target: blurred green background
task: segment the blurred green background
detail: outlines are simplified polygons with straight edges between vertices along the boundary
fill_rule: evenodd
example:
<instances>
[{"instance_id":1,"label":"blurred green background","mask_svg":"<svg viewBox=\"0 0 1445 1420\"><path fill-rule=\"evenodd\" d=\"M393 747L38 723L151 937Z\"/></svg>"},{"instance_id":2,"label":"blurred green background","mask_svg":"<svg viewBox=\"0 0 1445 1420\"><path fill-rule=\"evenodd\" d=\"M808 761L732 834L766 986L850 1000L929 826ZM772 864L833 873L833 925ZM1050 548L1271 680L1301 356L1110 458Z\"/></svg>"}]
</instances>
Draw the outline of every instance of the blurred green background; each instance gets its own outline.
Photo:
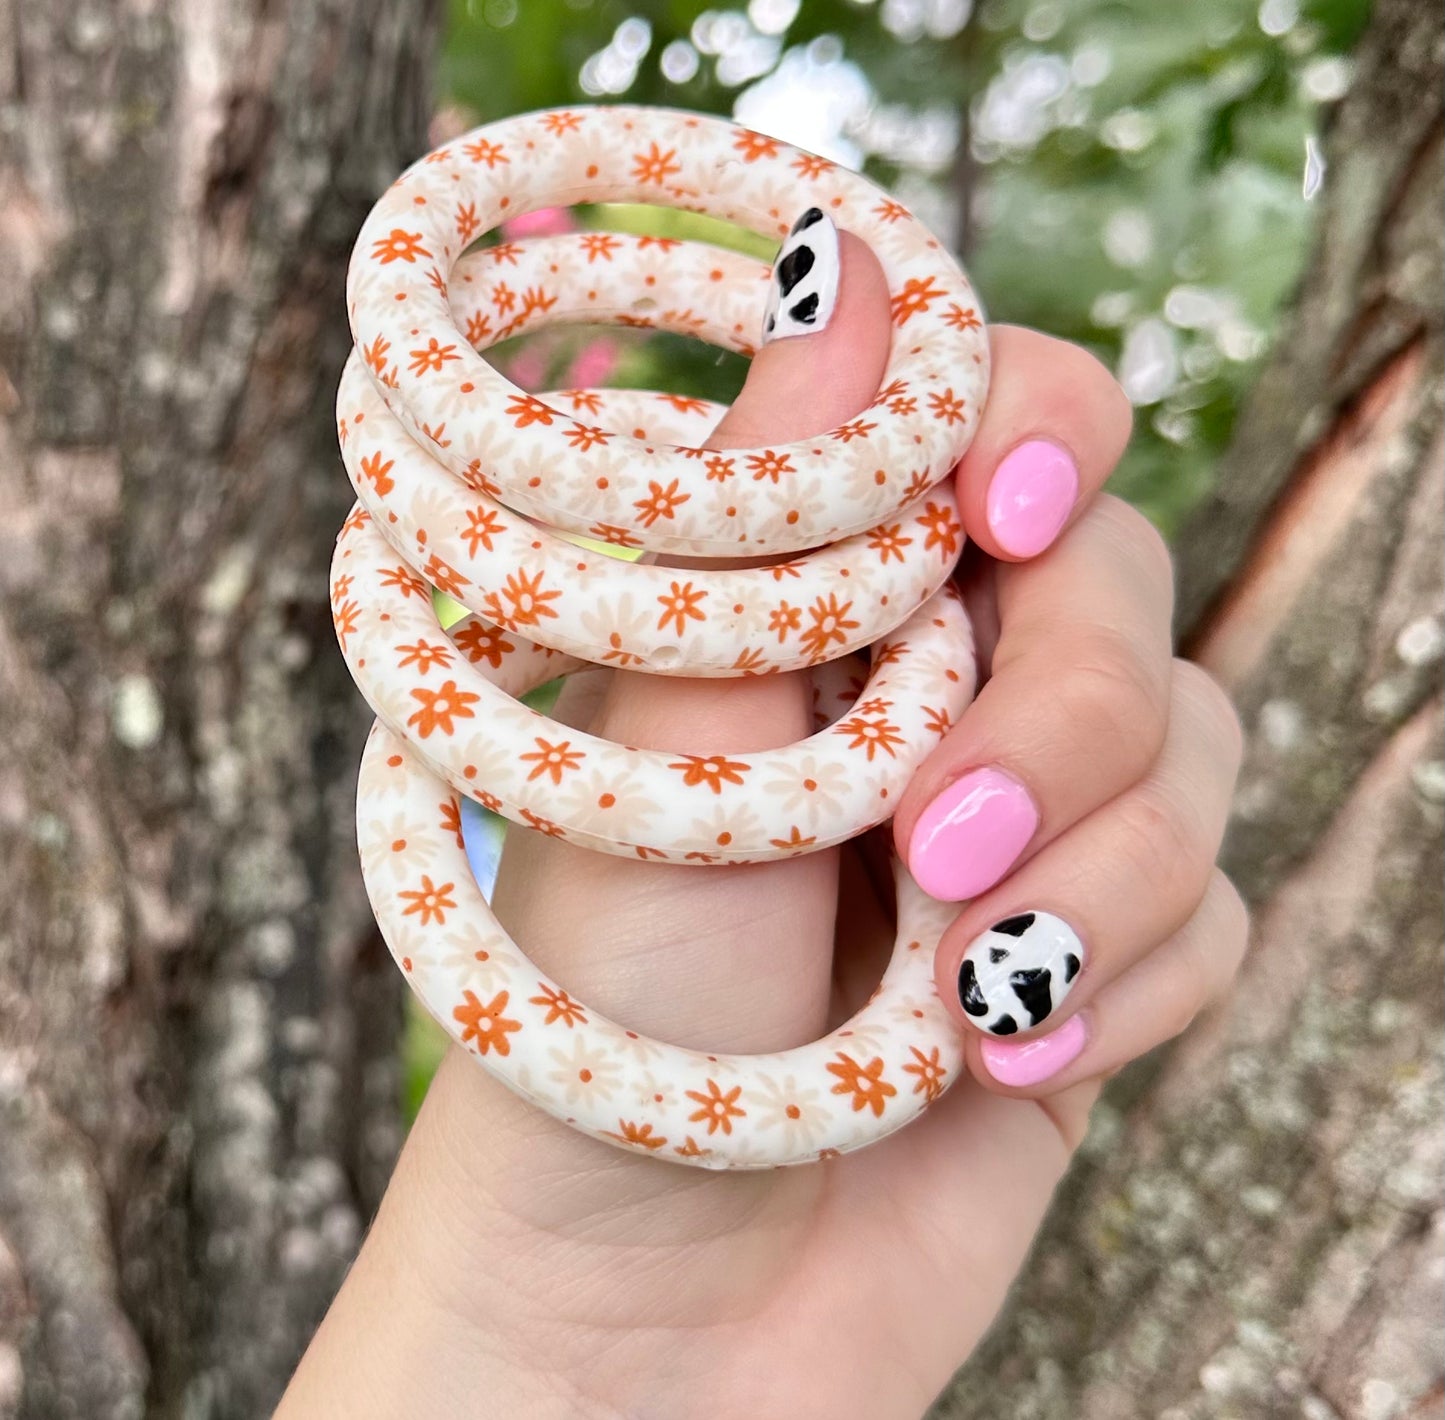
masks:
<instances>
[{"instance_id":1,"label":"blurred green background","mask_svg":"<svg viewBox=\"0 0 1445 1420\"><path fill-rule=\"evenodd\" d=\"M964 257L991 320L1025 323L1087 346L1116 372L1137 408L1135 439L1112 485L1170 532L1201 495L1307 256L1319 172L1314 140L1328 106L1349 85L1351 48L1366 19L1368 0L764 0L724 9L678 0L450 0L441 72L444 107L434 123L436 142L474 125L538 107L626 99L716 112L865 171L916 211ZM518 383L547 384L591 353L606 382L671 389L729 401L743 380L744 362L676 336L625 334L538 337L539 348L496 352ZM443 1037L417 1014L409 1023L408 1083L413 1109L426 1089ZM583 221L636 227L638 215L613 211L585 213ZM642 219L672 232L695 219L660 212Z\"/></svg>"}]
</instances>

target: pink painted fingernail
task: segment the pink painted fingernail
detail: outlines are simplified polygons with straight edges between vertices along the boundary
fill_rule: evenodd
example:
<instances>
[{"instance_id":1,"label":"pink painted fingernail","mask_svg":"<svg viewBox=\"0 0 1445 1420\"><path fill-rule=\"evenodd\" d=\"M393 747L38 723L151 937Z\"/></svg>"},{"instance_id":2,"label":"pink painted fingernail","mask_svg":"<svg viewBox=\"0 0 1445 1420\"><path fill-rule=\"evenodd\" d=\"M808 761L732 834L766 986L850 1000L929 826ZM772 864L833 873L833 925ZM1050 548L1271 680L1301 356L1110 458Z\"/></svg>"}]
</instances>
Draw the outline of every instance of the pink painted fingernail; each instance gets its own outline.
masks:
<instances>
[{"instance_id":1,"label":"pink painted fingernail","mask_svg":"<svg viewBox=\"0 0 1445 1420\"><path fill-rule=\"evenodd\" d=\"M1011 1087L1030 1087L1053 1077L1079 1057L1087 1042L1087 1031L1082 1017L1076 1014L1057 1029L1034 1039L1018 1042L984 1038L981 1047L983 1064L990 1075L1001 1084Z\"/></svg>"},{"instance_id":2,"label":"pink painted fingernail","mask_svg":"<svg viewBox=\"0 0 1445 1420\"><path fill-rule=\"evenodd\" d=\"M986 507L987 524L1001 549L1016 557L1032 557L1047 548L1062 529L1077 498L1080 478L1074 460L1062 447L1044 440L1031 440L1016 447L998 465L987 492Z\"/></svg>"},{"instance_id":3,"label":"pink painted fingernail","mask_svg":"<svg viewBox=\"0 0 1445 1420\"><path fill-rule=\"evenodd\" d=\"M916 882L927 894L941 901L960 901L977 896L1003 878L1035 833L1040 817L1024 785L996 768L989 767L973 770L946 788L925 808L912 833L908 851L908 866Z\"/></svg>"}]
</instances>

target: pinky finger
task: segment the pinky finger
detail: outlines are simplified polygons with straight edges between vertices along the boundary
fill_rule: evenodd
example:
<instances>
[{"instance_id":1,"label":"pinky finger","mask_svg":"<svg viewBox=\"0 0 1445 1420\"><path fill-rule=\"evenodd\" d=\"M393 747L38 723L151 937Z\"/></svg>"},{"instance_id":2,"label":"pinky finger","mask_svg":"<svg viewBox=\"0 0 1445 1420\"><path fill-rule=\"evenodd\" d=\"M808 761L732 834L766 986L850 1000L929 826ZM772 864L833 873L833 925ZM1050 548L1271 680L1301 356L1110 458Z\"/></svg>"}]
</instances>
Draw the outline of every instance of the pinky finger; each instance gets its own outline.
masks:
<instances>
[{"instance_id":1,"label":"pinky finger","mask_svg":"<svg viewBox=\"0 0 1445 1420\"><path fill-rule=\"evenodd\" d=\"M974 1035L968 1047L970 1072L989 1089L1017 1097L1037 1097L1055 1094L1083 1081L1104 1078L1184 1031L1202 1009L1227 995L1248 945L1248 912L1230 880L1216 868L1197 911L1179 931L1099 992L1096 998L1055 1030L1019 1043Z\"/></svg>"}]
</instances>

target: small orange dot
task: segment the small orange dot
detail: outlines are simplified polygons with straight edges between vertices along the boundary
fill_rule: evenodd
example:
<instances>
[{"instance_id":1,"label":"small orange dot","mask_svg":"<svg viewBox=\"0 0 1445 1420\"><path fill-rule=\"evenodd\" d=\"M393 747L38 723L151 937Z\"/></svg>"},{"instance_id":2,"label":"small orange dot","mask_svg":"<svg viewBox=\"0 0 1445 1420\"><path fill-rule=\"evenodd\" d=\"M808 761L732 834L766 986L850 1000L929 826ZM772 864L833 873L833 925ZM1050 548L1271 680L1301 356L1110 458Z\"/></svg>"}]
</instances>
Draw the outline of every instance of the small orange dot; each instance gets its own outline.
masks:
<instances>
[{"instance_id":1,"label":"small orange dot","mask_svg":"<svg viewBox=\"0 0 1445 1420\"><path fill-rule=\"evenodd\" d=\"M586 172L587 177L592 178L596 177L598 170L598 166L595 164L590 164L587 169Z\"/></svg>"},{"instance_id":2,"label":"small orange dot","mask_svg":"<svg viewBox=\"0 0 1445 1420\"><path fill-rule=\"evenodd\" d=\"M645 285L652 286L656 284L656 279L655 275L650 274L645 277Z\"/></svg>"},{"instance_id":3,"label":"small orange dot","mask_svg":"<svg viewBox=\"0 0 1445 1420\"><path fill-rule=\"evenodd\" d=\"M538 540L534 540L531 544L532 550L538 550L542 547L542 543Z\"/></svg>"},{"instance_id":4,"label":"small orange dot","mask_svg":"<svg viewBox=\"0 0 1445 1420\"><path fill-rule=\"evenodd\" d=\"M723 279L723 272L719 269L713 269L710 273L710 279L715 282Z\"/></svg>"},{"instance_id":5,"label":"small orange dot","mask_svg":"<svg viewBox=\"0 0 1445 1420\"><path fill-rule=\"evenodd\" d=\"M628 1029L625 1032L626 1037L633 1040L640 1039L637 1033Z\"/></svg>"},{"instance_id":6,"label":"small orange dot","mask_svg":"<svg viewBox=\"0 0 1445 1420\"><path fill-rule=\"evenodd\" d=\"M413 967L412 959L409 956L402 959L403 970L410 972Z\"/></svg>"},{"instance_id":7,"label":"small orange dot","mask_svg":"<svg viewBox=\"0 0 1445 1420\"><path fill-rule=\"evenodd\" d=\"M732 840L732 836L730 832L725 831L717 835L716 841L719 846L728 846Z\"/></svg>"},{"instance_id":8,"label":"small orange dot","mask_svg":"<svg viewBox=\"0 0 1445 1420\"><path fill-rule=\"evenodd\" d=\"M798 510L789 510L786 516L785 520L788 525L794 525L798 521L799 515Z\"/></svg>"},{"instance_id":9,"label":"small orange dot","mask_svg":"<svg viewBox=\"0 0 1445 1420\"><path fill-rule=\"evenodd\" d=\"M605 490L609 485L609 480L604 477L599 477L596 481L596 487L600 490Z\"/></svg>"},{"instance_id":10,"label":"small orange dot","mask_svg":"<svg viewBox=\"0 0 1445 1420\"><path fill-rule=\"evenodd\" d=\"M389 767L398 767L403 763L401 755L393 755L388 758L387 763Z\"/></svg>"},{"instance_id":11,"label":"small orange dot","mask_svg":"<svg viewBox=\"0 0 1445 1420\"><path fill-rule=\"evenodd\" d=\"M611 792L601 794L598 800L598 806L605 809L614 806L616 801L615 796Z\"/></svg>"},{"instance_id":12,"label":"small orange dot","mask_svg":"<svg viewBox=\"0 0 1445 1420\"><path fill-rule=\"evenodd\" d=\"M743 604L739 603L740 604L735 604L733 608L734 614L741 614L744 612L745 608Z\"/></svg>"},{"instance_id":13,"label":"small orange dot","mask_svg":"<svg viewBox=\"0 0 1445 1420\"><path fill-rule=\"evenodd\" d=\"M664 1096L660 1093L655 1093L654 1098L655 1102L662 1103Z\"/></svg>"},{"instance_id":14,"label":"small orange dot","mask_svg":"<svg viewBox=\"0 0 1445 1420\"><path fill-rule=\"evenodd\" d=\"M633 432L633 437L640 440L644 439L647 437L645 429L637 428Z\"/></svg>"},{"instance_id":15,"label":"small orange dot","mask_svg":"<svg viewBox=\"0 0 1445 1420\"><path fill-rule=\"evenodd\" d=\"M504 195L499 202L499 206L504 208L510 205L510 198Z\"/></svg>"},{"instance_id":16,"label":"small orange dot","mask_svg":"<svg viewBox=\"0 0 1445 1420\"><path fill-rule=\"evenodd\" d=\"M471 780L475 778L477 771L475 765L468 765L464 767L464 778Z\"/></svg>"},{"instance_id":17,"label":"small orange dot","mask_svg":"<svg viewBox=\"0 0 1445 1420\"><path fill-rule=\"evenodd\" d=\"M880 487L888 480L884 470L878 469L874 473L875 484Z\"/></svg>"},{"instance_id":18,"label":"small orange dot","mask_svg":"<svg viewBox=\"0 0 1445 1420\"><path fill-rule=\"evenodd\" d=\"M470 393L474 391L474 384L471 382L465 382L460 387L461 392L466 393Z\"/></svg>"},{"instance_id":19,"label":"small orange dot","mask_svg":"<svg viewBox=\"0 0 1445 1420\"><path fill-rule=\"evenodd\" d=\"M407 299L407 295L403 292L400 292L395 295L394 299L398 301L403 301Z\"/></svg>"},{"instance_id":20,"label":"small orange dot","mask_svg":"<svg viewBox=\"0 0 1445 1420\"><path fill-rule=\"evenodd\" d=\"M727 516L731 517L736 516L736 508L730 506L725 510Z\"/></svg>"},{"instance_id":21,"label":"small orange dot","mask_svg":"<svg viewBox=\"0 0 1445 1420\"><path fill-rule=\"evenodd\" d=\"M406 841L403 837L394 841L391 846L393 852L402 852L406 847Z\"/></svg>"},{"instance_id":22,"label":"small orange dot","mask_svg":"<svg viewBox=\"0 0 1445 1420\"><path fill-rule=\"evenodd\" d=\"M592 1072L586 1068L579 1070L578 1077L581 1082L588 1083L592 1080Z\"/></svg>"},{"instance_id":23,"label":"small orange dot","mask_svg":"<svg viewBox=\"0 0 1445 1420\"><path fill-rule=\"evenodd\" d=\"M817 787L816 780L809 778L802 782L805 789L810 792L815 791Z\"/></svg>"},{"instance_id":24,"label":"small orange dot","mask_svg":"<svg viewBox=\"0 0 1445 1420\"><path fill-rule=\"evenodd\" d=\"M793 1104L788 1104L785 1108L785 1115L791 1119L798 1119L801 1115L801 1111L797 1105Z\"/></svg>"},{"instance_id":25,"label":"small orange dot","mask_svg":"<svg viewBox=\"0 0 1445 1420\"><path fill-rule=\"evenodd\" d=\"M922 1018L924 1014L922 1010L915 1008L913 1011L913 1015L917 1018Z\"/></svg>"},{"instance_id":26,"label":"small orange dot","mask_svg":"<svg viewBox=\"0 0 1445 1420\"><path fill-rule=\"evenodd\" d=\"M578 571L582 572L586 570L586 562L579 562L575 564Z\"/></svg>"},{"instance_id":27,"label":"small orange dot","mask_svg":"<svg viewBox=\"0 0 1445 1420\"><path fill-rule=\"evenodd\" d=\"M540 477L534 476L529 481L528 487L536 487L540 485Z\"/></svg>"},{"instance_id":28,"label":"small orange dot","mask_svg":"<svg viewBox=\"0 0 1445 1420\"><path fill-rule=\"evenodd\" d=\"M489 953L484 949L479 949L474 954L474 959L481 962L487 962L490 958Z\"/></svg>"}]
</instances>

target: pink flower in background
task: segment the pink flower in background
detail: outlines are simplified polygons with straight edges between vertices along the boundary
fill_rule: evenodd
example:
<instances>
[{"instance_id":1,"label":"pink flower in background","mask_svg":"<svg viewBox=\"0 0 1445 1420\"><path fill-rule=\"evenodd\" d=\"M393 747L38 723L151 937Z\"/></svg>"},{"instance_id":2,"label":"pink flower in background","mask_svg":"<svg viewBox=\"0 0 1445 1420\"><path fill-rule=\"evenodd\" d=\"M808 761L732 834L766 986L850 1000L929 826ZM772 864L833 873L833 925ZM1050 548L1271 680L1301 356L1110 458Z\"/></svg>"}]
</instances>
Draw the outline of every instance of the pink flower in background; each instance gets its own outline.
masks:
<instances>
[{"instance_id":1,"label":"pink flower in background","mask_svg":"<svg viewBox=\"0 0 1445 1420\"><path fill-rule=\"evenodd\" d=\"M543 209L514 218L502 224L500 230L505 239L511 240L529 237L563 234L575 230L575 224L568 208L555 207Z\"/></svg>"},{"instance_id":2,"label":"pink flower in background","mask_svg":"<svg viewBox=\"0 0 1445 1420\"><path fill-rule=\"evenodd\" d=\"M592 341L578 353L568 371L564 382L568 387L577 388L599 387L605 384L617 367L619 352L614 342L601 337Z\"/></svg>"},{"instance_id":3,"label":"pink flower in background","mask_svg":"<svg viewBox=\"0 0 1445 1420\"><path fill-rule=\"evenodd\" d=\"M504 373L515 384L526 390L534 391L542 387L546 380L547 360L544 352L533 346L517 353L505 366Z\"/></svg>"}]
</instances>

